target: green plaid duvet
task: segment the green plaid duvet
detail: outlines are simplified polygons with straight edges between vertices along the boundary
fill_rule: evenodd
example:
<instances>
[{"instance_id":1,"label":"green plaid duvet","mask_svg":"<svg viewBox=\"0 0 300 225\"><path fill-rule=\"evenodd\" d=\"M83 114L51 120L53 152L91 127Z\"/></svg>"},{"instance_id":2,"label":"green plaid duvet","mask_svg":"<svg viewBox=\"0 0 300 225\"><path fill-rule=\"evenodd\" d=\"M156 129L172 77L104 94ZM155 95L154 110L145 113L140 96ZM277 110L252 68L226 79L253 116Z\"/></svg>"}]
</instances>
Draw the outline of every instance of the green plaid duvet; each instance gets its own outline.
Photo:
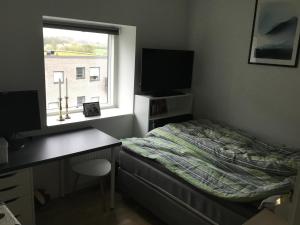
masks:
<instances>
[{"instance_id":1,"label":"green plaid duvet","mask_svg":"<svg viewBox=\"0 0 300 225\"><path fill-rule=\"evenodd\" d=\"M144 157L155 160L163 165L169 170L194 186L215 196L235 201L244 202L262 199L275 194L281 194L289 192L292 187L292 183L291 176L296 175L297 162L300 162L300 152L296 150L275 147L264 143L237 130L208 121L190 121L178 124L169 124L163 127L155 129L148 133L145 138L130 138L122 140L124 147Z\"/></svg>"}]
</instances>

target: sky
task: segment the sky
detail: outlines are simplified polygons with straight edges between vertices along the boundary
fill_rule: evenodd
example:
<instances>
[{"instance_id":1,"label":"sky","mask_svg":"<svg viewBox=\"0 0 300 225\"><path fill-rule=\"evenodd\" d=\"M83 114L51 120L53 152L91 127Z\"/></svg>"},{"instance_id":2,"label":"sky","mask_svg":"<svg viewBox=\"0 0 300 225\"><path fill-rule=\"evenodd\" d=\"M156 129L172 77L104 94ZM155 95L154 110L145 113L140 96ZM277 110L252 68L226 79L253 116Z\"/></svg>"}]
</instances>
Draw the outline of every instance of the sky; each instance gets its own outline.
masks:
<instances>
[{"instance_id":1,"label":"sky","mask_svg":"<svg viewBox=\"0 0 300 225\"><path fill-rule=\"evenodd\" d=\"M76 31L59 29L49 28L43 28L43 33L44 37L69 37L79 42L87 42L94 44L98 44L107 45L108 37L108 35L106 34L94 33L90 32Z\"/></svg>"}]
</instances>

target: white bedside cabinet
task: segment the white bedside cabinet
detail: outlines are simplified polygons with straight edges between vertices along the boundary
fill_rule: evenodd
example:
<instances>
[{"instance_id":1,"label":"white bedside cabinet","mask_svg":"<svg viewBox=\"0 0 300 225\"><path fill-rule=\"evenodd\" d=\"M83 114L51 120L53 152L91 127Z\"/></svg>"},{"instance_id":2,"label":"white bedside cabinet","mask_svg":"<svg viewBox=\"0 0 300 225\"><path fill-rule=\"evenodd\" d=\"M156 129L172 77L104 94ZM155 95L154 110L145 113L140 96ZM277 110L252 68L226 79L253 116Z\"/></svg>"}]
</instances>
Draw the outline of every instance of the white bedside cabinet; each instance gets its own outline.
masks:
<instances>
[{"instance_id":1,"label":"white bedside cabinet","mask_svg":"<svg viewBox=\"0 0 300 225\"><path fill-rule=\"evenodd\" d=\"M151 130L157 126L153 125L157 122L156 121L162 120L170 118L178 117L192 114L193 95L189 93L177 95L159 97L155 97L147 95L135 95L134 114L135 115L134 120L133 132L135 137L143 137ZM160 112L154 112L157 107L157 103L163 101L165 105L165 109Z\"/></svg>"}]
</instances>

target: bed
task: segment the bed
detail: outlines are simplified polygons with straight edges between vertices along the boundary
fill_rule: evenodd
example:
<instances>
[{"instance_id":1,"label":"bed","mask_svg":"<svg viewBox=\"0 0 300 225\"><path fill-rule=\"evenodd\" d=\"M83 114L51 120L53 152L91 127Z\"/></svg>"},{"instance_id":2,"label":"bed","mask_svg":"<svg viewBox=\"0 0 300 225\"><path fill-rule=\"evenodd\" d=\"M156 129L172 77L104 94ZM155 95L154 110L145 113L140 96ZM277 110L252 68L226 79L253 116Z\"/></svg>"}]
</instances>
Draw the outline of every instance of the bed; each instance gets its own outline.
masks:
<instances>
[{"instance_id":1,"label":"bed","mask_svg":"<svg viewBox=\"0 0 300 225\"><path fill-rule=\"evenodd\" d=\"M181 123L172 123L153 130L144 138L131 138L122 140L123 148L120 154L119 180L121 190L147 208L168 224L212 224L233 225L241 224L258 212L258 206L264 198L274 195L283 195L291 192L293 185L293 177L296 175L300 152L298 150L272 146L261 141L240 131L224 125L206 120L200 121L189 121Z\"/></svg>"}]
</instances>

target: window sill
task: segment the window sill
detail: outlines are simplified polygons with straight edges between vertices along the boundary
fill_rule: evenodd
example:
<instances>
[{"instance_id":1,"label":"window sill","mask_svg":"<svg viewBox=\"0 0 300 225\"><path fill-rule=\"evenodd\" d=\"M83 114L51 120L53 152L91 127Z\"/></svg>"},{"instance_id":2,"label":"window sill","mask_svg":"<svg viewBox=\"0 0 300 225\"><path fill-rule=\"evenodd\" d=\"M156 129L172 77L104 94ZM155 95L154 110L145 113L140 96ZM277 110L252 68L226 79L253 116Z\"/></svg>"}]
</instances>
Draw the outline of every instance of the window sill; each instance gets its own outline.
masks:
<instances>
[{"instance_id":1,"label":"window sill","mask_svg":"<svg viewBox=\"0 0 300 225\"><path fill-rule=\"evenodd\" d=\"M111 118L126 115L131 115L133 114L127 111L129 110L126 111L119 108L113 108L109 109L105 109L101 110L101 116L87 117L84 116L82 112L69 114L71 118L63 121L58 121L58 115L52 116L47 116L47 127L49 127L63 125L75 123L85 122L90 121L108 118Z\"/></svg>"}]
</instances>

